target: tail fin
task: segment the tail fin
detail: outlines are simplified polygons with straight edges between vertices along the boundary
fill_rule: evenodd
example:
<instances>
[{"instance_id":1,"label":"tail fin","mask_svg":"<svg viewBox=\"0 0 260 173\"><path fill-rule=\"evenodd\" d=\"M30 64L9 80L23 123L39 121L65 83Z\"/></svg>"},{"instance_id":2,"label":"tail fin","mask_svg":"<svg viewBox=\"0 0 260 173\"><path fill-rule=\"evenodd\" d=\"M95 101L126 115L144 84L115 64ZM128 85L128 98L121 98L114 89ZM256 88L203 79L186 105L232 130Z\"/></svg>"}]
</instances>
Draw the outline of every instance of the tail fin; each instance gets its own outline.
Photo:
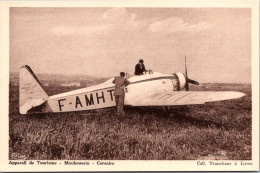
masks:
<instances>
[{"instance_id":1,"label":"tail fin","mask_svg":"<svg viewBox=\"0 0 260 173\"><path fill-rule=\"evenodd\" d=\"M31 69L28 65L25 65L21 67L19 73L19 112L22 114L26 114L31 108L42 105L44 103L45 103L48 97L47 93L44 90L41 84Z\"/></svg>"}]
</instances>

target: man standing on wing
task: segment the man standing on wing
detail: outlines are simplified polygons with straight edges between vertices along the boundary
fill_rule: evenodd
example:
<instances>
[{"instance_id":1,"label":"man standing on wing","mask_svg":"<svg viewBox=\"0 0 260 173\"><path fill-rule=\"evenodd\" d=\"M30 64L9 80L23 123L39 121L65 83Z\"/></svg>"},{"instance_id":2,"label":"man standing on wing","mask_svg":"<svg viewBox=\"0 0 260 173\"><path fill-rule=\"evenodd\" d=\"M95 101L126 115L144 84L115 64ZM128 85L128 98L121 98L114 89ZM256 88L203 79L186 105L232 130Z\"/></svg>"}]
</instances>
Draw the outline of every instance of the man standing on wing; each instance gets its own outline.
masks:
<instances>
[{"instance_id":1,"label":"man standing on wing","mask_svg":"<svg viewBox=\"0 0 260 173\"><path fill-rule=\"evenodd\" d=\"M124 100L125 96L124 87L125 87L131 83L125 78L123 77L125 77L125 73L124 72L120 72L120 76L115 77L115 79L113 81L114 85L115 83L115 88L114 92L115 100L117 108L117 114L120 115L124 115L123 106L124 108Z\"/></svg>"}]
</instances>

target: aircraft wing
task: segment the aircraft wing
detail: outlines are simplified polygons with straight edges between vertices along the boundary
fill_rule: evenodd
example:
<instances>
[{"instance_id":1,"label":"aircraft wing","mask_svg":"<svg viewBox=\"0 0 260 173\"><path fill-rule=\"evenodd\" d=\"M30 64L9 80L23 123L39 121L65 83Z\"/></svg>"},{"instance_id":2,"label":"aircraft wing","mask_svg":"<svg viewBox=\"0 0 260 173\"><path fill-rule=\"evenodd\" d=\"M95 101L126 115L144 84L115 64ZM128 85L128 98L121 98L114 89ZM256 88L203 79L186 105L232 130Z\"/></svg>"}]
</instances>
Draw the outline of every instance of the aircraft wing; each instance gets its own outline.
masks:
<instances>
[{"instance_id":1,"label":"aircraft wing","mask_svg":"<svg viewBox=\"0 0 260 173\"><path fill-rule=\"evenodd\" d=\"M212 102L224 100L233 99L239 98L245 96L245 94L241 92L225 91L175 91L171 92L163 91L159 91L161 92L156 92L152 93L148 96L140 95L134 99L133 98L134 101L130 103L130 105L135 106L164 106L183 105L204 104L208 102Z\"/></svg>"}]
</instances>

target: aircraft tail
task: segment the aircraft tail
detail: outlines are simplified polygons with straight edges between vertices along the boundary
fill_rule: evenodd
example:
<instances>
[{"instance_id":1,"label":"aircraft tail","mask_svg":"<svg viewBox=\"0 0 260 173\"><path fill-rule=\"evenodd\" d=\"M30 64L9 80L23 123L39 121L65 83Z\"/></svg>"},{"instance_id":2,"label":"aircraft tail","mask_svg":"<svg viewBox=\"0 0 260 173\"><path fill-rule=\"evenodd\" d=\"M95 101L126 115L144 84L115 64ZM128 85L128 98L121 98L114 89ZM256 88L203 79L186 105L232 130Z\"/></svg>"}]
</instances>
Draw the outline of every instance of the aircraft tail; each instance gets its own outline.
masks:
<instances>
[{"instance_id":1,"label":"aircraft tail","mask_svg":"<svg viewBox=\"0 0 260 173\"><path fill-rule=\"evenodd\" d=\"M19 110L20 114L26 114L29 110L33 108L41 105L47 101L48 97L47 93L44 90L41 84L31 69L28 65L25 65L21 67L19 73Z\"/></svg>"}]
</instances>

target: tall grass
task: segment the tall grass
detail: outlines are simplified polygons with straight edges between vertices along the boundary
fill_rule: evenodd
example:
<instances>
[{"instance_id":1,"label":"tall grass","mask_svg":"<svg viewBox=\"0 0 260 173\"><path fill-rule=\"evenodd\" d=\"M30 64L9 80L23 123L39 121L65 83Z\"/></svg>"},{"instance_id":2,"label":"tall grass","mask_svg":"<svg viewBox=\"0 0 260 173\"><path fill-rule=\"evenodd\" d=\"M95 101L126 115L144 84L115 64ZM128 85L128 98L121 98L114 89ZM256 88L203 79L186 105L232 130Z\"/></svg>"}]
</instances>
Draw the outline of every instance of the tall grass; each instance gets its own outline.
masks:
<instances>
[{"instance_id":1,"label":"tall grass","mask_svg":"<svg viewBox=\"0 0 260 173\"><path fill-rule=\"evenodd\" d=\"M248 96L238 99L212 103L204 105L177 107L166 112L161 109L143 108L125 108L126 114L124 117L116 116L114 108L110 108L94 111L88 111L65 113L54 113L42 114L20 115L18 112L18 88L14 87L10 87L10 104L9 125L10 129L9 136L9 154L11 159L11 154L16 152L28 156L28 159L84 159L143 160L183 160L206 159L222 159L245 160L250 160L252 156L251 147L252 131L251 91L250 86L244 85L226 86L221 86L223 90L230 90L235 89L239 91L245 92ZM50 95L69 90L71 88L57 88L49 87L46 92Z\"/></svg>"}]
</instances>

